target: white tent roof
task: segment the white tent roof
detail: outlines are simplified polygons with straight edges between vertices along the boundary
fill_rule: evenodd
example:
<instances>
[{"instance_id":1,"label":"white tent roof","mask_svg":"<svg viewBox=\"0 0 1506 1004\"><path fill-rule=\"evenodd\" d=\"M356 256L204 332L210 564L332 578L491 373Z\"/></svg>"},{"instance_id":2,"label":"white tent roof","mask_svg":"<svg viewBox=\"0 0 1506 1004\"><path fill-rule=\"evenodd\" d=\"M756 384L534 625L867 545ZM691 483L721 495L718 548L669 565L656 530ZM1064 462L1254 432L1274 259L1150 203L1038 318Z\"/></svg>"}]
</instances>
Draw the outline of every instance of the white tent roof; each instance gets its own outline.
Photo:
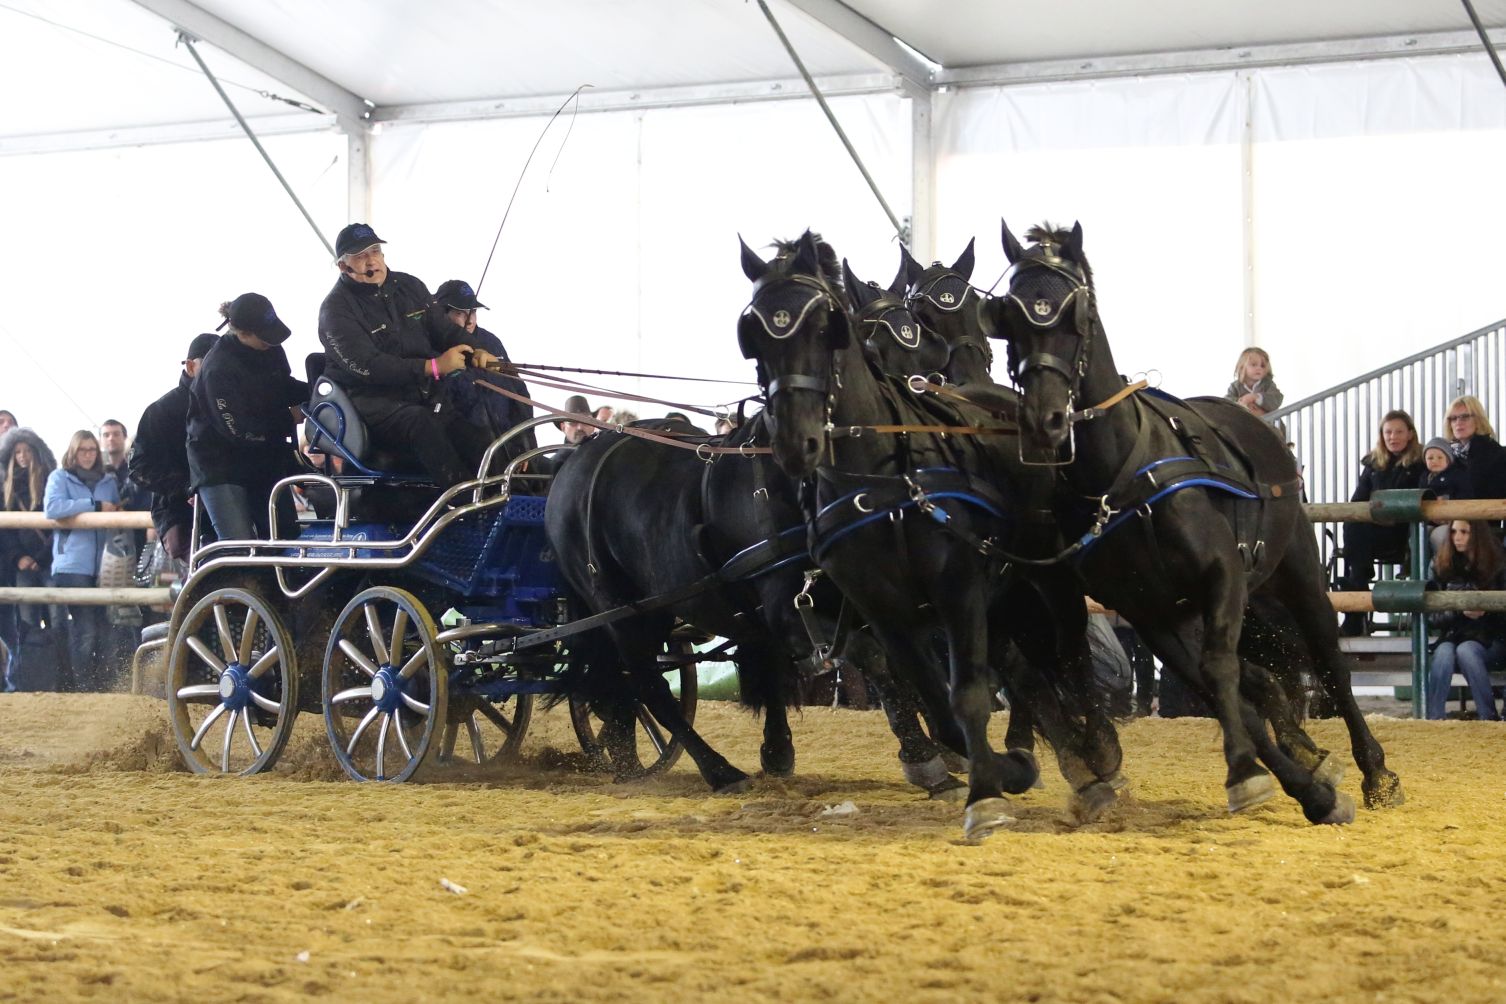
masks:
<instances>
[{"instance_id":1,"label":"white tent roof","mask_svg":"<svg viewBox=\"0 0 1506 1004\"><path fill-rule=\"evenodd\" d=\"M791 63L755 2L741 0L555 0L551 3L379 0L353 5L346 0L74 0L64 6L42 0L3 0L0 4L0 84L8 95L0 114L0 153L55 148L64 135L74 147L185 138L227 128L227 113L171 29L178 24L207 43L199 49L247 117L271 132L315 128L310 114L257 92L279 95L355 118L467 118L545 112L581 84L593 85L581 107L669 101L738 100L803 93ZM1100 0L1053 4L1015 0L771 0L772 8L810 71L835 93L892 88L903 77L932 86L1188 68L1463 50L1478 44L1458 0L1224 0L1159 0L1155 4ZM1506 27L1506 0L1474 0L1488 28Z\"/></svg>"}]
</instances>

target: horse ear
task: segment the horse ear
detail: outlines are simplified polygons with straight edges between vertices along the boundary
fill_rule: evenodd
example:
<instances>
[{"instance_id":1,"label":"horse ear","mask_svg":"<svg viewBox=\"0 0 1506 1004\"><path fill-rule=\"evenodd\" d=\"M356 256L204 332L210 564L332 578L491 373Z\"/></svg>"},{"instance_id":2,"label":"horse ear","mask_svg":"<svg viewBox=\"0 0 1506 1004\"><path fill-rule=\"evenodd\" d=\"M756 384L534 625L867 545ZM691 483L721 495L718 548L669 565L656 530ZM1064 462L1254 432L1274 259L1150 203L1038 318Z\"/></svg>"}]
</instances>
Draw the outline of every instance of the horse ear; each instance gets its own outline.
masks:
<instances>
[{"instance_id":1,"label":"horse ear","mask_svg":"<svg viewBox=\"0 0 1506 1004\"><path fill-rule=\"evenodd\" d=\"M961 275L965 279L970 279L974 268L975 260L975 238L971 238L964 251L953 265L951 270Z\"/></svg>"},{"instance_id":2,"label":"horse ear","mask_svg":"<svg viewBox=\"0 0 1506 1004\"><path fill-rule=\"evenodd\" d=\"M1080 222L1075 222L1069 237L1063 249L1063 255L1070 260L1081 264L1083 260L1082 254L1083 242L1083 230Z\"/></svg>"},{"instance_id":3,"label":"horse ear","mask_svg":"<svg viewBox=\"0 0 1506 1004\"><path fill-rule=\"evenodd\" d=\"M1009 229L1006 222L1001 217L1002 244L1008 261L1012 264L1016 263L1024 256L1024 249Z\"/></svg>"},{"instance_id":4,"label":"horse ear","mask_svg":"<svg viewBox=\"0 0 1506 1004\"><path fill-rule=\"evenodd\" d=\"M809 275L817 276L821 275L820 266L820 259L814 236L811 231L807 229L798 242L798 248L793 266L794 270Z\"/></svg>"},{"instance_id":5,"label":"horse ear","mask_svg":"<svg viewBox=\"0 0 1506 1004\"><path fill-rule=\"evenodd\" d=\"M843 258L842 263L842 273L844 286L854 305L859 308L865 307L873 298L872 287L858 278L852 270L847 259Z\"/></svg>"},{"instance_id":6,"label":"horse ear","mask_svg":"<svg viewBox=\"0 0 1506 1004\"><path fill-rule=\"evenodd\" d=\"M901 259L899 275L904 277L907 284L915 282L924 273L924 268L909 252L907 248L900 246Z\"/></svg>"},{"instance_id":7,"label":"horse ear","mask_svg":"<svg viewBox=\"0 0 1506 1004\"><path fill-rule=\"evenodd\" d=\"M739 240L741 251L741 260L743 271L750 281L757 282L766 274L770 266L757 253L750 249L739 235Z\"/></svg>"}]
</instances>

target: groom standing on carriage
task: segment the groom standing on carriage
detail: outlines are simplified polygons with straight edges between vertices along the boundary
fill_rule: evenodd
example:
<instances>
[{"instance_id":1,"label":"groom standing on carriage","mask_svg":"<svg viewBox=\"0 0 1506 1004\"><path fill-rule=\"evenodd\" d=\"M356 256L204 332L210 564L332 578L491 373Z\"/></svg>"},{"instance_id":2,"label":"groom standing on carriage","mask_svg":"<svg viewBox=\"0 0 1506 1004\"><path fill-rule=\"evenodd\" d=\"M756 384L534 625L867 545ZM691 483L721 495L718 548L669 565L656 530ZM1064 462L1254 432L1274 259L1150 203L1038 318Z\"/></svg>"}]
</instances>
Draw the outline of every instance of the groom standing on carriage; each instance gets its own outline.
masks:
<instances>
[{"instance_id":1,"label":"groom standing on carriage","mask_svg":"<svg viewBox=\"0 0 1506 1004\"><path fill-rule=\"evenodd\" d=\"M381 240L369 225L355 222L341 230L336 239L337 266L342 274L320 308L319 337L326 350L325 375L348 392L376 445L421 468L438 484L446 486L474 477L490 438L484 428L468 420L443 392L441 382L448 374L494 361L493 354L470 345L465 329L454 324L418 277L387 270Z\"/></svg>"}]
</instances>

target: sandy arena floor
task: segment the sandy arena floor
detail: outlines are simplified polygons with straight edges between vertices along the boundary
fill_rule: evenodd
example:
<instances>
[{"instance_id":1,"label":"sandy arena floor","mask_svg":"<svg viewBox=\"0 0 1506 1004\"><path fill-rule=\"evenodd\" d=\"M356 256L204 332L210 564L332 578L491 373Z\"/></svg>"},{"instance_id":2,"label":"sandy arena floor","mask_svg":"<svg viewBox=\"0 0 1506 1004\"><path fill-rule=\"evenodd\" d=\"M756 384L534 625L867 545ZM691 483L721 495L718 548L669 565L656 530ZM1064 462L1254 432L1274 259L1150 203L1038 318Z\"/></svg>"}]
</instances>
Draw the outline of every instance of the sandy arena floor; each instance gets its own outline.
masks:
<instances>
[{"instance_id":1,"label":"sandy arena floor","mask_svg":"<svg viewBox=\"0 0 1506 1004\"><path fill-rule=\"evenodd\" d=\"M1506 1000L1506 732L1493 723L1373 720L1410 802L1341 828L1313 828L1284 797L1237 819L1224 813L1218 736L1212 722L1144 720L1124 729L1134 799L1076 832L1060 821L1066 785L1052 772L1046 789L1018 799L1018 826L976 846L960 842L960 806L925 801L902 782L881 714L811 709L795 720L800 772L794 781L759 780L746 796L711 797L686 762L662 779L621 786L552 766L573 743L563 711L535 717L523 764L506 775L384 787L347 782L325 750L321 720L308 717L275 774L238 780L179 773L162 703L142 697L18 694L0 700L0 1000L399 1001L446 999L561 1001L1469 1001ZM702 704L702 732L745 769L757 765L757 727L732 706ZM1348 749L1334 723L1317 723L1319 741ZM850 799L856 816L822 817L823 808ZM1358 773L1351 768L1343 786L1358 797Z\"/></svg>"}]
</instances>

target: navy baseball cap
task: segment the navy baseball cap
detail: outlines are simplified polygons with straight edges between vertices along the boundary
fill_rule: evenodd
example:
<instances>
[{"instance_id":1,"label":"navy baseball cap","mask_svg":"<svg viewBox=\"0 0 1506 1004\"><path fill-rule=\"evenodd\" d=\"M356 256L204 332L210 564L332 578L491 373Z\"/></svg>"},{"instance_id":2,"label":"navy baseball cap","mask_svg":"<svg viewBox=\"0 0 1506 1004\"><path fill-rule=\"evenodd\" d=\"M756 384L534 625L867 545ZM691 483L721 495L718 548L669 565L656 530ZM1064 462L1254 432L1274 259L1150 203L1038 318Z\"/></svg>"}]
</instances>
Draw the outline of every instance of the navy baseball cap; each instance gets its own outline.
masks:
<instances>
[{"instance_id":1,"label":"navy baseball cap","mask_svg":"<svg viewBox=\"0 0 1506 1004\"><path fill-rule=\"evenodd\" d=\"M230 305L227 317L230 324L235 329L249 333L272 345L280 345L290 336L290 329L278 318L270 301L259 293L250 292L240 295Z\"/></svg>"},{"instance_id":2,"label":"navy baseball cap","mask_svg":"<svg viewBox=\"0 0 1506 1004\"><path fill-rule=\"evenodd\" d=\"M193 338L182 362L203 359L218 340L220 336L214 333L201 333Z\"/></svg>"},{"instance_id":3,"label":"navy baseball cap","mask_svg":"<svg viewBox=\"0 0 1506 1004\"><path fill-rule=\"evenodd\" d=\"M367 223L352 223L341 230L336 238L335 249L337 259L350 254L356 254L378 244L385 243Z\"/></svg>"},{"instance_id":4,"label":"navy baseball cap","mask_svg":"<svg viewBox=\"0 0 1506 1004\"><path fill-rule=\"evenodd\" d=\"M454 279L441 284L436 291L435 300L450 309L463 310L473 310L479 308L488 309L485 304L479 302L472 287L462 280Z\"/></svg>"}]
</instances>

